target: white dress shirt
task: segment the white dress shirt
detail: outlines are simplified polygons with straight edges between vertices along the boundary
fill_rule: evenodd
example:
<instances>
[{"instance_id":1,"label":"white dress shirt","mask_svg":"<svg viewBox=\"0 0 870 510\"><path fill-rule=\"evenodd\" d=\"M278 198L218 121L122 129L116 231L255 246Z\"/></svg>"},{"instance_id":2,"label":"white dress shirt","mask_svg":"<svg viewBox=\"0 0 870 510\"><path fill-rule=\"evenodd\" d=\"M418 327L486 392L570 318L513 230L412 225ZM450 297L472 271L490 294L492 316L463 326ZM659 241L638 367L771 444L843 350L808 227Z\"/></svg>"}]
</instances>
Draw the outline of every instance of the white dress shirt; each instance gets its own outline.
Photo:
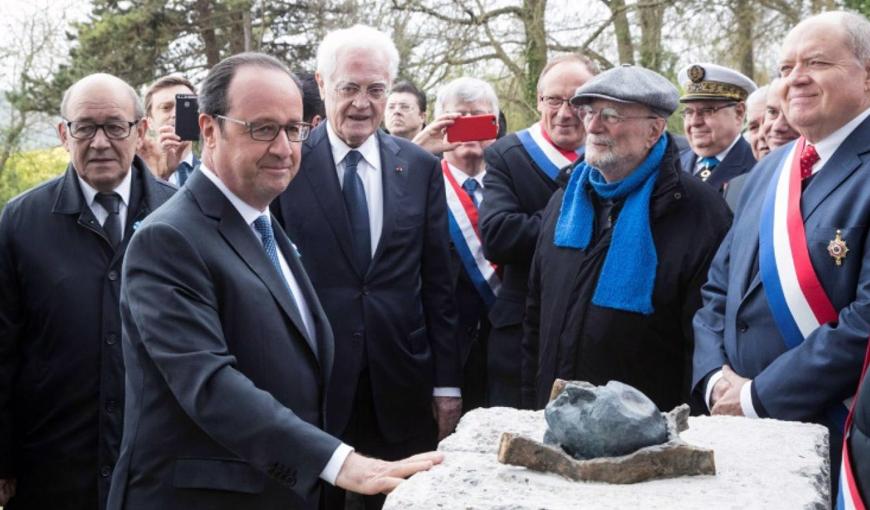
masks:
<instances>
[{"instance_id":1,"label":"white dress shirt","mask_svg":"<svg viewBox=\"0 0 870 510\"><path fill-rule=\"evenodd\" d=\"M813 144L820 159L813 166L811 175L816 175L831 158L839 147L852 132L865 120L870 116L870 109L867 109L837 130L823 139ZM741 387L740 396L740 405L744 416L751 418L758 418L759 416L752 402L751 391L752 379ZM705 401L708 407L711 408L710 401L713 387L723 375L721 370L713 374L708 381L705 393Z\"/></svg>"},{"instance_id":2,"label":"white dress shirt","mask_svg":"<svg viewBox=\"0 0 870 510\"><path fill-rule=\"evenodd\" d=\"M220 178L202 163L199 170L218 188L237 210L261 244L263 239L252 223L263 214L271 219L268 208L261 211L248 204L227 188ZM282 252L278 248L277 253L282 273L291 291L291 296L294 300L301 315L305 329L311 338L316 338L313 322L313 317L298 282L289 267ZM333 485L342 466L347 457L354 449L342 442L335 451L320 475L321 479Z\"/></svg>"},{"instance_id":3,"label":"white dress shirt","mask_svg":"<svg viewBox=\"0 0 870 510\"><path fill-rule=\"evenodd\" d=\"M461 187L465 181L470 178L477 181L478 187L474 193L474 197L479 207L483 200L483 178L486 172L484 169L473 177L468 175L457 167L448 162L448 167L453 177Z\"/></svg>"},{"instance_id":4,"label":"white dress shirt","mask_svg":"<svg viewBox=\"0 0 870 510\"><path fill-rule=\"evenodd\" d=\"M131 190L132 174L132 168L113 191L121 197L118 214L121 228L121 238L123 241L126 226L126 222ZM77 175L85 200L99 224L103 225L109 214L100 203L95 200L98 191Z\"/></svg>"},{"instance_id":5,"label":"white dress shirt","mask_svg":"<svg viewBox=\"0 0 870 510\"><path fill-rule=\"evenodd\" d=\"M383 221L383 188L380 153L378 140L376 134L372 134L358 148L350 148L333 130L331 125L327 119L327 134L336 168L339 184L343 187L345 164L344 160L348 152L356 149L363 156L357 166L357 172L362 181L365 193L370 225L371 243L371 254L373 258L382 233Z\"/></svg>"}]
</instances>

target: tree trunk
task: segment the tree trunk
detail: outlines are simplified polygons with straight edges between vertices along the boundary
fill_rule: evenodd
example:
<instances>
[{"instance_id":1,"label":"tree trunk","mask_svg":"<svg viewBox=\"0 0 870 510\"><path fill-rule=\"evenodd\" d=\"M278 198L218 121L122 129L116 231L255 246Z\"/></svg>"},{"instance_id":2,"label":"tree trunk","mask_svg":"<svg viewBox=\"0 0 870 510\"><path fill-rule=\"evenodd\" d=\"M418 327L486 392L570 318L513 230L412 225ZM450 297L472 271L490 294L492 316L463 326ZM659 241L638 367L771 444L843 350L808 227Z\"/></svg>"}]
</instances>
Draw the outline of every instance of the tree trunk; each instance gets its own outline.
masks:
<instances>
[{"instance_id":1,"label":"tree trunk","mask_svg":"<svg viewBox=\"0 0 870 510\"><path fill-rule=\"evenodd\" d=\"M660 72L662 64L662 51L663 51L661 39L662 28L666 6L665 4L660 3L655 5L645 6L642 4L638 4L639 14L639 20L641 32L640 59L640 65L646 68Z\"/></svg>"},{"instance_id":2,"label":"tree trunk","mask_svg":"<svg viewBox=\"0 0 870 510\"><path fill-rule=\"evenodd\" d=\"M200 35L202 39L207 62L207 67L210 68L216 65L220 60L220 49L218 45L214 24L213 8L211 0L196 0L196 8L198 15L198 23L200 30Z\"/></svg>"},{"instance_id":3,"label":"tree trunk","mask_svg":"<svg viewBox=\"0 0 870 510\"><path fill-rule=\"evenodd\" d=\"M755 10L751 0L735 0L732 7L735 17L735 22L736 26L734 31L735 41L734 47L737 60L736 64L741 72L750 78L754 80L754 52L753 35L755 20Z\"/></svg>"},{"instance_id":4,"label":"tree trunk","mask_svg":"<svg viewBox=\"0 0 870 510\"><path fill-rule=\"evenodd\" d=\"M546 0L523 0L523 10L525 14L523 21L526 38L525 58L526 64L525 82L523 86L524 102L529 106L528 125L534 121L535 106L537 102L537 84L538 78L548 59L547 48L547 33L545 23Z\"/></svg>"},{"instance_id":5,"label":"tree trunk","mask_svg":"<svg viewBox=\"0 0 870 510\"><path fill-rule=\"evenodd\" d=\"M610 9L613 17L613 22L618 51L619 61L622 64L635 64L634 54L634 50L625 2L624 0L612 0L606 3Z\"/></svg>"}]
</instances>

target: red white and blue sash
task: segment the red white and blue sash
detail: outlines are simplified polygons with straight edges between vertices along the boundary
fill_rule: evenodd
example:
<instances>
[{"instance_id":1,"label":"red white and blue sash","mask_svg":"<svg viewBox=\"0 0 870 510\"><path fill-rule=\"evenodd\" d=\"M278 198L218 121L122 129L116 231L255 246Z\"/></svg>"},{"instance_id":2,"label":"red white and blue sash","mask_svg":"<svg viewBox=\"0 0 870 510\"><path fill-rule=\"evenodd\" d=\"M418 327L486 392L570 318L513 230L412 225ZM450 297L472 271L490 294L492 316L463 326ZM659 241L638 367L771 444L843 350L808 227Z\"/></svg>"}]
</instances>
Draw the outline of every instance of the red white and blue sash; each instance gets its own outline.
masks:
<instances>
[{"instance_id":1,"label":"red white and blue sash","mask_svg":"<svg viewBox=\"0 0 870 510\"><path fill-rule=\"evenodd\" d=\"M564 155L551 143L547 139L539 121L526 129L517 132L516 134L525 149L535 164L548 176L553 180L557 179L560 169L573 163L576 159L572 160ZM578 157L584 153L585 146L582 146L575 151Z\"/></svg>"},{"instance_id":2,"label":"red white and blue sash","mask_svg":"<svg viewBox=\"0 0 870 510\"><path fill-rule=\"evenodd\" d=\"M442 168L448 209L449 231L453 243L465 270L487 307L491 307L495 300L500 284L500 279L496 272L496 266L485 259L483 253L480 233L478 226L478 210L468 195L455 180L450 170L446 160L442 160Z\"/></svg>"},{"instance_id":3,"label":"red white and blue sash","mask_svg":"<svg viewBox=\"0 0 870 510\"><path fill-rule=\"evenodd\" d=\"M862 500L860 492L852 467L851 459L852 457L848 442L851 429L851 425L854 411L855 402L853 402L846 420L840 472L839 487L836 505L836 510L867 510ZM866 353L860 381L864 381L870 361L870 342L868 342L868 348ZM861 383L859 383L859 387L856 393L860 392Z\"/></svg>"},{"instance_id":4,"label":"red white and blue sash","mask_svg":"<svg viewBox=\"0 0 870 510\"><path fill-rule=\"evenodd\" d=\"M804 224L800 206L801 190L800 156L807 142L802 136L792 144L791 150L786 153L768 188L762 211L759 242L759 266L761 279L770 309L788 349L796 347L821 325L838 322L838 314L821 284L810 259ZM827 412L831 427L843 430L851 398L842 405L833 406Z\"/></svg>"}]
</instances>

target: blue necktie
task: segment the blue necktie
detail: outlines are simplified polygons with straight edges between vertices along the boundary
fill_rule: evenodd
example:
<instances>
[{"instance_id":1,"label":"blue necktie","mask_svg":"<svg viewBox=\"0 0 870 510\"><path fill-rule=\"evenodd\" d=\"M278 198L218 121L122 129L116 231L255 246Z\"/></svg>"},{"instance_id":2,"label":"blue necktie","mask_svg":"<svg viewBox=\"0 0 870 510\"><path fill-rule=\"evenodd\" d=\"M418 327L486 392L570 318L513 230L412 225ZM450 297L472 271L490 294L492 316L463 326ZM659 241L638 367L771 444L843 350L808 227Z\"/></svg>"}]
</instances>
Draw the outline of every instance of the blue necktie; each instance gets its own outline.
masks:
<instances>
[{"instance_id":1,"label":"blue necktie","mask_svg":"<svg viewBox=\"0 0 870 510\"><path fill-rule=\"evenodd\" d=\"M471 199L476 208L479 206L476 196L475 192L479 189L480 185L474 178L468 178L463 182L462 187Z\"/></svg>"},{"instance_id":2,"label":"blue necktie","mask_svg":"<svg viewBox=\"0 0 870 510\"><path fill-rule=\"evenodd\" d=\"M176 169L177 178L178 186L180 187L184 185L190 174L192 168L185 160L178 165Z\"/></svg>"},{"instance_id":3,"label":"blue necktie","mask_svg":"<svg viewBox=\"0 0 870 510\"><path fill-rule=\"evenodd\" d=\"M361 272L365 273L371 260L371 237L366 196L362 181L357 172L357 166L362 157L359 151L351 150L344 159L344 171L342 191L350 222L354 254L358 268Z\"/></svg>"},{"instance_id":4,"label":"blue necktie","mask_svg":"<svg viewBox=\"0 0 870 510\"><path fill-rule=\"evenodd\" d=\"M276 242L269 217L266 215L261 215L255 219L253 224L256 231L260 234L264 250L272 264L278 273L280 278L284 283L290 297L290 302L298 316L301 317L301 313L296 302L296 298L293 293L281 267L278 256L278 250ZM311 335L311 331L305 331Z\"/></svg>"},{"instance_id":5,"label":"blue necktie","mask_svg":"<svg viewBox=\"0 0 870 510\"><path fill-rule=\"evenodd\" d=\"M102 226L113 249L117 248L121 241L121 227L119 213L121 198L119 194L114 192L110 193L104 193L100 192L95 196L94 200L102 206L108 214Z\"/></svg>"}]
</instances>

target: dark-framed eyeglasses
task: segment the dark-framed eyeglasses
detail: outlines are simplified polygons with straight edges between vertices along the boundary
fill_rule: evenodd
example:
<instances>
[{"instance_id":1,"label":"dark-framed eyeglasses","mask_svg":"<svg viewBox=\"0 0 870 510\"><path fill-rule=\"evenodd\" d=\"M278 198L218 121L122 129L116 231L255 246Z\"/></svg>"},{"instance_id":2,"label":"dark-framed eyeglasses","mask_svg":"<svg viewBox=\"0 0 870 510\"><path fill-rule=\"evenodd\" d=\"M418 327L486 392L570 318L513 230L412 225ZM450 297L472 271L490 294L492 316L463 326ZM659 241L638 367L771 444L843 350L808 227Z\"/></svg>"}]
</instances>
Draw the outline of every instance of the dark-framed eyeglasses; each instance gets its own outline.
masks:
<instances>
[{"instance_id":1,"label":"dark-framed eyeglasses","mask_svg":"<svg viewBox=\"0 0 870 510\"><path fill-rule=\"evenodd\" d=\"M370 101L381 101L387 96L387 84L383 83L377 83L370 85L364 89L359 84L347 82L338 84L334 89L337 95L344 99L356 99L362 92Z\"/></svg>"},{"instance_id":2,"label":"dark-framed eyeglasses","mask_svg":"<svg viewBox=\"0 0 870 510\"><path fill-rule=\"evenodd\" d=\"M69 133L72 138L79 140L86 140L94 138L98 130L102 129L106 137L113 140L122 140L128 138L132 131L133 127L137 125L141 119L134 121L111 121L103 123L97 123L90 121L71 121L64 119Z\"/></svg>"},{"instance_id":3,"label":"dark-framed eyeglasses","mask_svg":"<svg viewBox=\"0 0 870 510\"><path fill-rule=\"evenodd\" d=\"M561 108L563 104L567 103L569 107L571 107L570 98L565 98L558 96L543 95L538 98L550 108L555 110Z\"/></svg>"},{"instance_id":4,"label":"dark-framed eyeglasses","mask_svg":"<svg viewBox=\"0 0 870 510\"><path fill-rule=\"evenodd\" d=\"M241 120L232 118L222 115L215 115L216 118L235 123L244 126L249 135L253 140L269 142L274 141L283 129L289 142L300 142L306 140L311 130L311 124L303 122L291 122L285 125L281 125L273 122L248 122Z\"/></svg>"},{"instance_id":5,"label":"dark-framed eyeglasses","mask_svg":"<svg viewBox=\"0 0 870 510\"><path fill-rule=\"evenodd\" d=\"M699 108L689 108L691 107L683 108L680 112L680 116L684 119L697 115L705 119L710 117L722 109L733 107L737 105L736 101L717 106L711 106Z\"/></svg>"},{"instance_id":6,"label":"dark-framed eyeglasses","mask_svg":"<svg viewBox=\"0 0 870 510\"><path fill-rule=\"evenodd\" d=\"M612 126L623 122L627 120L644 119L657 119L658 117L652 115L642 116L635 116L621 115L616 109L608 107L597 109L587 104L577 106L577 110L584 123L591 123L595 116L599 116L599 119L605 124Z\"/></svg>"}]
</instances>

